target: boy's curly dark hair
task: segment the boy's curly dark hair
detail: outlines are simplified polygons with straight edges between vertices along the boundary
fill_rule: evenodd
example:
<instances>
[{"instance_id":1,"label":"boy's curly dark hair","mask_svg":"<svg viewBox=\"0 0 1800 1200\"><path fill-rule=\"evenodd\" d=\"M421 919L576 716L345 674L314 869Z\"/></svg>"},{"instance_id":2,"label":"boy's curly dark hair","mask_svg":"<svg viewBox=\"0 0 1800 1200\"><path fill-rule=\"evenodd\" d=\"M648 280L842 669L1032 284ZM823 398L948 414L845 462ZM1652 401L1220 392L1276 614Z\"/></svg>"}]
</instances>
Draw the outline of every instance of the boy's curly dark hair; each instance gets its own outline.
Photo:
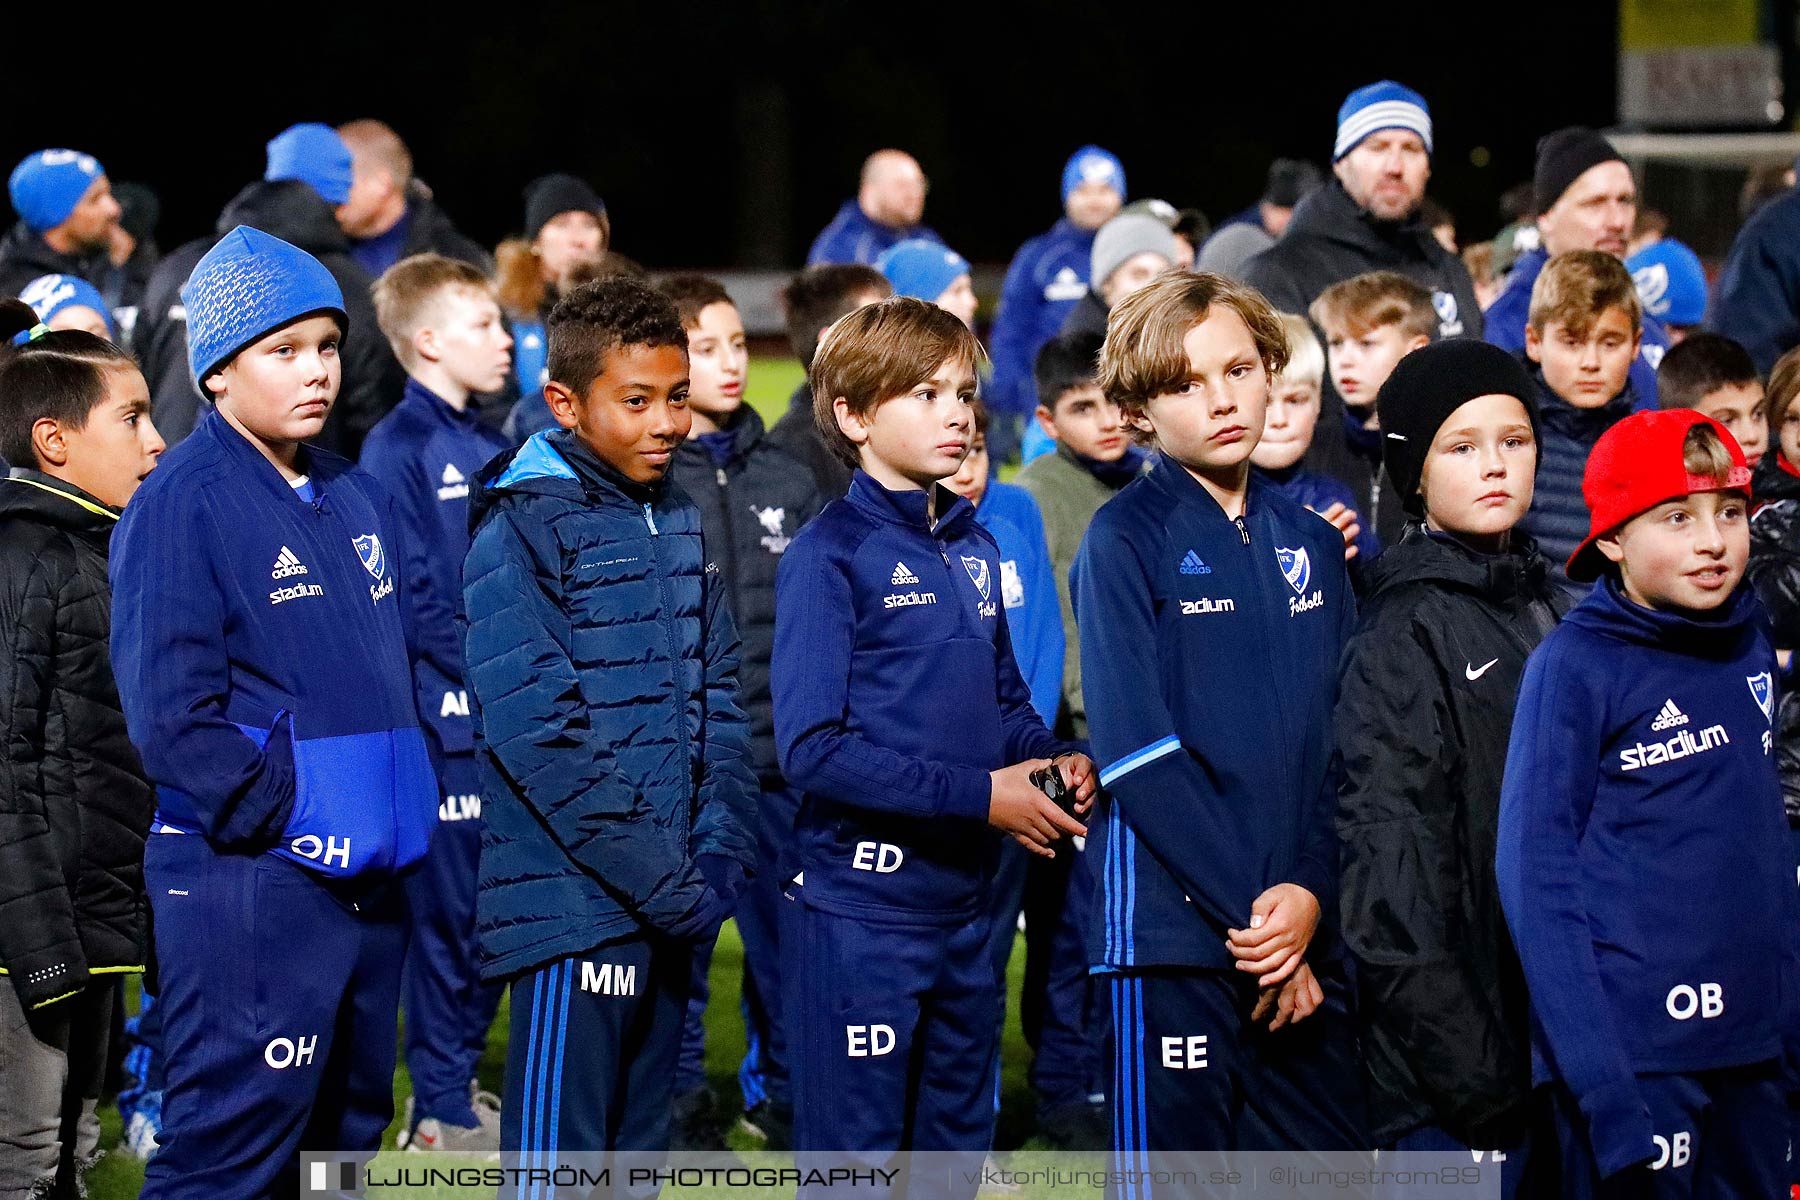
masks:
<instances>
[{"instance_id":1,"label":"boy's curly dark hair","mask_svg":"<svg viewBox=\"0 0 1800 1200\"><path fill-rule=\"evenodd\" d=\"M657 290L638 280L614 276L578 286L557 303L547 318L548 342L547 364L549 379L583 395L604 369L605 355L621 346L674 347L686 351L687 336L674 303Z\"/></svg>"}]
</instances>

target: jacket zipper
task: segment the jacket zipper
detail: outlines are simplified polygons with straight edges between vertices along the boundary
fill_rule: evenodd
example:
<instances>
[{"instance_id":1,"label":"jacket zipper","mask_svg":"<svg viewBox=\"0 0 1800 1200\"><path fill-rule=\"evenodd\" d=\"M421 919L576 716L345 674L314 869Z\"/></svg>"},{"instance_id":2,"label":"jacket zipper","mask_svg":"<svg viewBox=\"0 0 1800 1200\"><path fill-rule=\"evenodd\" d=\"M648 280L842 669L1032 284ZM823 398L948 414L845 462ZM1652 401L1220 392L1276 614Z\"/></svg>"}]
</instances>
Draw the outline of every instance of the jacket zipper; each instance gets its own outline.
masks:
<instances>
[{"instance_id":1,"label":"jacket zipper","mask_svg":"<svg viewBox=\"0 0 1800 1200\"><path fill-rule=\"evenodd\" d=\"M741 609L738 593L736 545L737 541L736 516L731 504L727 471L722 467L717 467L716 474L724 520L725 544L723 553L726 559L726 586L734 621Z\"/></svg>"},{"instance_id":2,"label":"jacket zipper","mask_svg":"<svg viewBox=\"0 0 1800 1200\"><path fill-rule=\"evenodd\" d=\"M1269 608L1251 547L1251 538L1244 516L1240 515L1234 521L1245 549L1249 583L1255 594L1254 610L1265 627L1265 636L1261 638L1267 678L1281 679L1272 649L1277 642L1278 631L1267 626ZM1282 688L1275 688L1275 698L1279 714L1280 730L1283 744L1291 744L1292 723ZM1280 776L1283 796L1292 795L1292 784L1285 756L1277 756L1277 767ZM1321 906L1326 903L1326 899L1320 899Z\"/></svg>"},{"instance_id":3,"label":"jacket zipper","mask_svg":"<svg viewBox=\"0 0 1800 1200\"><path fill-rule=\"evenodd\" d=\"M652 552L651 561L656 574L658 591L664 616L663 623L669 658L671 697L680 699L680 676L677 664L680 660L672 622L669 616L670 598L658 555ZM677 724L683 755L683 765L692 777L692 749L686 723L685 702L679 705ZM692 827L691 800L679 807L681 826L679 832L680 842L684 855L689 854L688 841ZM641 506L647 527L652 537L659 536L651 505L646 503Z\"/></svg>"}]
</instances>

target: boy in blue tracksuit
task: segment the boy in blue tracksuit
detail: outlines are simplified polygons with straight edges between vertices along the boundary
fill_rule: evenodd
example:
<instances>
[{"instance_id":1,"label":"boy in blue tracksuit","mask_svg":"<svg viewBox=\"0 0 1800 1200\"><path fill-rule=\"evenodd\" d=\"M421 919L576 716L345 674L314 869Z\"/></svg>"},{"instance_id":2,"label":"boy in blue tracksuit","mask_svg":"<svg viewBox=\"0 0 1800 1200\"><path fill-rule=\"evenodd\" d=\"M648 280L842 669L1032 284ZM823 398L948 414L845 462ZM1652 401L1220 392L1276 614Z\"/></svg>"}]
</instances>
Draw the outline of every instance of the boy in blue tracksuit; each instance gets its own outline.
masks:
<instances>
[{"instance_id":1,"label":"boy in blue tracksuit","mask_svg":"<svg viewBox=\"0 0 1800 1200\"><path fill-rule=\"evenodd\" d=\"M755 862L753 778L746 720L737 700L737 640L718 570L709 564L697 508L665 477L689 426L687 336L671 301L639 282L617 278L576 287L551 311L547 400L560 425L495 460L476 477L470 501L473 539L463 572L467 675L481 763L484 828L477 895L477 931L483 978L511 981L511 1030L501 1116L501 1147L523 1166L553 1164L559 1151L664 1151L668 1147L672 1081L695 946L715 937Z\"/></svg>"},{"instance_id":2,"label":"boy in blue tracksuit","mask_svg":"<svg viewBox=\"0 0 1800 1200\"><path fill-rule=\"evenodd\" d=\"M1530 991L1534 1080L1552 1087L1565 1195L1773 1196L1785 1193L1788 1126L1783 1050L1798 1030L1800 913L1772 743L1777 667L1763 611L1743 577L1748 557L1749 467L1728 430L1691 409L1634 414L1606 433L1595 447L1584 478L1591 532L1567 563L1571 579L1599 581L1528 661L1516 712L1502 790L1496 869L1502 902Z\"/></svg>"},{"instance_id":3,"label":"boy in blue tracksuit","mask_svg":"<svg viewBox=\"0 0 1800 1200\"><path fill-rule=\"evenodd\" d=\"M969 503L936 485L957 471L970 448L978 344L960 320L930 303L898 296L858 310L831 326L810 373L819 427L840 457L860 463L849 492L796 535L779 570L772 679L777 741L786 778L803 790L782 940L798 1150L880 1155L909 1149L984 1153L991 1145L1002 998L989 956L985 908L999 844L989 827L1012 834L1040 853L1084 827L1029 781L1055 755L1082 813L1094 788L1090 761L1047 732L1016 665L1005 617L1000 554Z\"/></svg>"},{"instance_id":4,"label":"boy in blue tracksuit","mask_svg":"<svg viewBox=\"0 0 1800 1200\"><path fill-rule=\"evenodd\" d=\"M1366 1143L1336 917L1335 767L1331 725L1339 657L1355 618L1339 532L1249 472L1271 384L1288 354L1280 319L1258 294L1219 276L1173 273L1160 278L1115 308L1101 359L1101 387L1141 434L1153 434L1160 453L1152 472L1124 488L1096 514L1073 569L1089 731L1106 789L1087 852L1102 864L1102 895L1089 934L1093 969L1111 975L1117 1067L1112 1094L1115 1150L1123 1164L1145 1166L1153 1152L1243 1149L1360 1150Z\"/></svg>"},{"instance_id":5,"label":"boy in blue tracksuit","mask_svg":"<svg viewBox=\"0 0 1800 1200\"><path fill-rule=\"evenodd\" d=\"M114 535L112 652L130 734L158 791L158 812L144 859L156 935L167 1081L162 1145L147 1170L146 1197L257 1197L294 1184L300 1148L374 1150L390 1118L400 964L406 941L406 902L394 875L425 854L437 792L415 707L409 658L411 550L385 490L348 462L303 444L321 430L336 396L345 316L340 289L321 263L279 239L239 226L207 253L184 286L191 372L217 404L139 491Z\"/></svg>"},{"instance_id":6,"label":"boy in blue tracksuit","mask_svg":"<svg viewBox=\"0 0 1800 1200\"><path fill-rule=\"evenodd\" d=\"M437 254L405 258L382 275L374 290L377 320L409 378L401 400L370 432L361 449L361 465L388 489L411 544L420 548L424 569L411 590L425 610L414 620L420 655L413 668L416 700L439 783L438 824L427 858L405 878L413 924L403 982L407 1067L414 1087L400 1144L420 1149L497 1150L498 1126L491 1110L476 1111L470 1086L498 1004L499 988L481 984L475 957L474 926L476 871L481 838L480 793L459 634L452 618L460 598L460 573L468 547L468 482L510 443L480 419L471 398L503 388L510 365L511 339L490 285L477 268Z\"/></svg>"},{"instance_id":7,"label":"boy in blue tracksuit","mask_svg":"<svg viewBox=\"0 0 1800 1200\"><path fill-rule=\"evenodd\" d=\"M992 330L993 378L988 399L994 411L1016 420L1033 411L1037 404L1033 367L1039 349L1060 332L1070 310L1087 294L1092 246L1097 230L1119 212L1126 195L1125 172L1116 155L1091 144L1076 151L1065 164L1060 182L1064 215L1047 231L1026 241L1014 255L1006 276Z\"/></svg>"}]
</instances>

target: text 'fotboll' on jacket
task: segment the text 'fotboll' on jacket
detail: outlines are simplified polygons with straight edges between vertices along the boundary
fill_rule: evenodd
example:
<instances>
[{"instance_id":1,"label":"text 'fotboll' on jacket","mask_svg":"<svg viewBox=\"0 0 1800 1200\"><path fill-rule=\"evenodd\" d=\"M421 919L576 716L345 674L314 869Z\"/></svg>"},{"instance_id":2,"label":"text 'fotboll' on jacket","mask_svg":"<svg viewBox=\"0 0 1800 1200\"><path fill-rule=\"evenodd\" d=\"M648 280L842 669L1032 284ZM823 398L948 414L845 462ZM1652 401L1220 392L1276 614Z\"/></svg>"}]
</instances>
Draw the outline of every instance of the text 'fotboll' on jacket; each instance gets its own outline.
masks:
<instances>
[{"instance_id":1,"label":"text 'fotboll' on jacket","mask_svg":"<svg viewBox=\"0 0 1800 1200\"><path fill-rule=\"evenodd\" d=\"M797 826L800 895L807 904L844 915L935 924L953 924L981 910L999 839L987 826L993 769L1073 749L1051 736L1036 712L1015 661L1004 613L999 552L967 501L938 487L934 523L923 490L891 491L858 470L848 496L831 504L795 538L780 569L772 678L777 740L787 780L805 793Z\"/></svg>"},{"instance_id":2,"label":"text 'fotboll' on jacket","mask_svg":"<svg viewBox=\"0 0 1800 1200\"><path fill-rule=\"evenodd\" d=\"M1566 1085L1588 1117L1603 1170L1613 1138L1649 1146L1649 1119L1634 1086L1636 1073L1702 1071L1774 1059L1797 1011L1795 940L1800 934L1800 902L1773 752L1777 669L1759 605L1745 584L1710 621L1641 607L1611 578L1603 579L1530 657L1518 701L1502 791L1496 870L1503 905L1530 988L1535 1076Z\"/></svg>"},{"instance_id":3,"label":"text 'fotboll' on jacket","mask_svg":"<svg viewBox=\"0 0 1800 1200\"><path fill-rule=\"evenodd\" d=\"M131 736L158 791L157 829L204 836L223 849L267 849L330 877L397 870L422 856L436 818L437 792L413 698L404 572L414 559L387 495L371 477L335 455L309 447L301 452L314 497L304 501L263 456L215 410L164 459L138 491L114 535L111 565L114 599L112 654Z\"/></svg>"},{"instance_id":4,"label":"text 'fotboll' on jacket","mask_svg":"<svg viewBox=\"0 0 1800 1200\"><path fill-rule=\"evenodd\" d=\"M1314 895L1326 913L1313 943L1320 954L1333 944L1337 852L1333 826L1337 785L1331 724L1340 652L1356 618L1337 529L1252 477L1242 517L1234 521L1186 469L1163 454L1149 474L1127 486L1097 513L1076 560L1072 578L1091 743L1105 793L1090 820L1089 859L1101 863L1103 895L1089 931L1090 962L1111 970L1161 965L1231 967L1225 930L1248 927L1253 900L1276 883L1296 883Z\"/></svg>"},{"instance_id":5,"label":"text 'fotboll' on jacket","mask_svg":"<svg viewBox=\"0 0 1800 1200\"><path fill-rule=\"evenodd\" d=\"M484 978L499 979L629 934L673 926L703 899L707 885L692 860L703 853L728 856L753 869L756 784L749 762L747 723L737 701L737 640L718 570L708 562L695 506L672 483L650 488L628 482L562 429L535 436L482 471L470 500L474 536L464 568L465 652L483 781L483 834L475 918Z\"/></svg>"}]
</instances>

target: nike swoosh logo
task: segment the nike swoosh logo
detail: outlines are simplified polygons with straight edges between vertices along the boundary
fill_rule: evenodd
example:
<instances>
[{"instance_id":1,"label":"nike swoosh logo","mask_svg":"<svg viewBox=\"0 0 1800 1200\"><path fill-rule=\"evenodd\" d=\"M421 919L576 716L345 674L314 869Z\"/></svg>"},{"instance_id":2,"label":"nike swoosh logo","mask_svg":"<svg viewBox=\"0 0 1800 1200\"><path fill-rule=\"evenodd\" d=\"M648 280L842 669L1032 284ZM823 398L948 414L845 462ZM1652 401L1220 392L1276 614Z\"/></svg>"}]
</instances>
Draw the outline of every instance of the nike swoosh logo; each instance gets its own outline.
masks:
<instances>
[{"instance_id":1,"label":"nike swoosh logo","mask_svg":"<svg viewBox=\"0 0 1800 1200\"><path fill-rule=\"evenodd\" d=\"M1469 665L1465 666L1465 676L1470 681L1476 681L1498 662L1497 658L1491 660L1479 668Z\"/></svg>"}]
</instances>

